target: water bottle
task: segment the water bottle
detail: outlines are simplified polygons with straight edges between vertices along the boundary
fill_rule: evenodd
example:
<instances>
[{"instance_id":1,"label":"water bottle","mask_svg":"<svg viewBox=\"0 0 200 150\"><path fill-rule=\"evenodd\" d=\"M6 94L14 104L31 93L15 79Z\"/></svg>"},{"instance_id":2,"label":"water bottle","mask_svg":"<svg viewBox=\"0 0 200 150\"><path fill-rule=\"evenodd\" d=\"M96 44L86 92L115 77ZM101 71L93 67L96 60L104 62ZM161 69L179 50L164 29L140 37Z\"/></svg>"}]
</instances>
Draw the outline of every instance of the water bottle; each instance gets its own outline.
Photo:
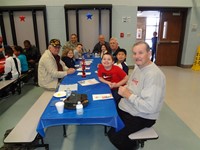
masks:
<instances>
[{"instance_id":1,"label":"water bottle","mask_svg":"<svg viewBox=\"0 0 200 150\"><path fill-rule=\"evenodd\" d=\"M2 81L5 81L5 76L3 74L2 78Z\"/></svg>"},{"instance_id":2,"label":"water bottle","mask_svg":"<svg viewBox=\"0 0 200 150\"><path fill-rule=\"evenodd\" d=\"M83 113L83 106L81 102L79 100L76 106L76 111L77 115L82 115Z\"/></svg>"},{"instance_id":3,"label":"water bottle","mask_svg":"<svg viewBox=\"0 0 200 150\"><path fill-rule=\"evenodd\" d=\"M66 98L68 98L71 94L71 90L68 88L67 87L66 94Z\"/></svg>"}]
</instances>

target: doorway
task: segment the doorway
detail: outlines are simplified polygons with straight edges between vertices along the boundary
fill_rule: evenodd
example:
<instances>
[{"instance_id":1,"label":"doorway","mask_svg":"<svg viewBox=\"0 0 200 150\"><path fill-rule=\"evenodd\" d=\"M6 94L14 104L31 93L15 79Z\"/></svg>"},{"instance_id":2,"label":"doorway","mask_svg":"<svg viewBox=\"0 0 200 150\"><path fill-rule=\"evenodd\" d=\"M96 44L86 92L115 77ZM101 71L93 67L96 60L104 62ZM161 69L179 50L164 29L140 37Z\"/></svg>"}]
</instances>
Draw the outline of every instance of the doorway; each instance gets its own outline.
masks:
<instances>
[{"instance_id":1,"label":"doorway","mask_svg":"<svg viewBox=\"0 0 200 150\"><path fill-rule=\"evenodd\" d=\"M140 29L142 26L142 36L138 38L138 28L137 31L137 41L142 40L147 42L152 49L152 42L153 32L157 32L157 40L155 57L153 61L158 65L161 66L180 66L182 53L183 42L186 21L187 9L185 8L151 8L139 7L137 17L138 17L138 21L140 21ZM145 25L141 26L141 18L143 18L143 25L145 22Z\"/></svg>"}]
</instances>

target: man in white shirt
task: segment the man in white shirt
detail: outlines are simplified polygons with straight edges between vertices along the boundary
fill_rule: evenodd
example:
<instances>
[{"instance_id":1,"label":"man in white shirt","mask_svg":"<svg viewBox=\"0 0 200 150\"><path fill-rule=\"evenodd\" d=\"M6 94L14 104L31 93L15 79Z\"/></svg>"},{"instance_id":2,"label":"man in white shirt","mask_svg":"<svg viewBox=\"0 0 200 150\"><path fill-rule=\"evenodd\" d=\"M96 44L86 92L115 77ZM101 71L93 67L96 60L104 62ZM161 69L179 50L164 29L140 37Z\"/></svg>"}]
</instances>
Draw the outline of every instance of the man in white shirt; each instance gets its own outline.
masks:
<instances>
[{"instance_id":1,"label":"man in white shirt","mask_svg":"<svg viewBox=\"0 0 200 150\"><path fill-rule=\"evenodd\" d=\"M68 68L62 60L61 61L59 54L58 56L61 47L60 40L56 39L52 39L49 44L48 48L43 54L39 62L38 72L38 76L39 86L40 86L48 90L55 90L57 87L59 83L60 79L61 79L67 75L69 74L73 74L75 71L75 69L73 68Z\"/></svg>"}]
</instances>

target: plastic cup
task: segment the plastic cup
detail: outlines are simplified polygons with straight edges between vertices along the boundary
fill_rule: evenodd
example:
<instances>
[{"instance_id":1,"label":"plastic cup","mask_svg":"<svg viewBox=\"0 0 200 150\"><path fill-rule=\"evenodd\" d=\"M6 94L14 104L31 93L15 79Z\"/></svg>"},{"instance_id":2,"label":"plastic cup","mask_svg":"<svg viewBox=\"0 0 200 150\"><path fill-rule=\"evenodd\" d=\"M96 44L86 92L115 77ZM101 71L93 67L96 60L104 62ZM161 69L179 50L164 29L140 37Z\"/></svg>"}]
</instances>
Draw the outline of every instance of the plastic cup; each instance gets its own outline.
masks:
<instances>
[{"instance_id":1,"label":"plastic cup","mask_svg":"<svg viewBox=\"0 0 200 150\"><path fill-rule=\"evenodd\" d=\"M56 102L55 105L57 110L59 114L62 114L64 111L64 102Z\"/></svg>"}]
</instances>

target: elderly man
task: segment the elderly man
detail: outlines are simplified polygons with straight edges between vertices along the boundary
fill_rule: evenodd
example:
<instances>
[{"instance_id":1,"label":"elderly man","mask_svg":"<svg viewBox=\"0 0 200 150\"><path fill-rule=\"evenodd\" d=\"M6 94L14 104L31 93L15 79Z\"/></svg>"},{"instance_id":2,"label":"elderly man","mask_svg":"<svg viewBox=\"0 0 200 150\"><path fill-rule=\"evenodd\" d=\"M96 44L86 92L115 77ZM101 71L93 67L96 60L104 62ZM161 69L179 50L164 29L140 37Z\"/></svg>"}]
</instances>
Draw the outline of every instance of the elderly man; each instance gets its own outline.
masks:
<instances>
[{"instance_id":1,"label":"elderly man","mask_svg":"<svg viewBox=\"0 0 200 150\"><path fill-rule=\"evenodd\" d=\"M105 46L109 49L107 50L110 50L109 45L109 43L105 41L105 39L104 35L99 35L99 42L94 46L93 53L97 53L100 54L101 52L101 45L104 45L102 44L107 45Z\"/></svg>"},{"instance_id":2,"label":"elderly man","mask_svg":"<svg viewBox=\"0 0 200 150\"><path fill-rule=\"evenodd\" d=\"M38 72L38 76L39 86L40 86L48 90L55 90L60 80L61 79L65 76L69 74L71 74L75 72L75 69L73 68L67 68L63 61L61 60L59 54L58 56L61 47L60 40L56 39L52 39L50 42L48 49L45 51L41 58L39 62Z\"/></svg>"},{"instance_id":3,"label":"elderly man","mask_svg":"<svg viewBox=\"0 0 200 150\"><path fill-rule=\"evenodd\" d=\"M119 49L120 51L120 48L118 44L118 42L116 38L112 37L109 42L110 47L111 51L112 56L113 55L115 63L116 61L116 56L118 52Z\"/></svg>"},{"instance_id":4,"label":"elderly man","mask_svg":"<svg viewBox=\"0 0 200 150\"><path fill-rule=\"evenodd\" d=\"M120 86L118 92L122 97L118 105L119 109L118 110L119 115L123 121L125 125L119 132L115 132L115 128L111 128L108 133L108 136L111 142L120 150L132 150L136 144L128 138L129 134L136 132L146 127L150 127L154 125L159 116L159 113L162 107L164 100L166 85L166 81L165 76L162 72L150 59L151 54L149 45L144 42L139 42L133 45L132 51L133 53L133 58L135 62L135 67L128 81L126 86Z\"/></svg>"}]
</instances>

